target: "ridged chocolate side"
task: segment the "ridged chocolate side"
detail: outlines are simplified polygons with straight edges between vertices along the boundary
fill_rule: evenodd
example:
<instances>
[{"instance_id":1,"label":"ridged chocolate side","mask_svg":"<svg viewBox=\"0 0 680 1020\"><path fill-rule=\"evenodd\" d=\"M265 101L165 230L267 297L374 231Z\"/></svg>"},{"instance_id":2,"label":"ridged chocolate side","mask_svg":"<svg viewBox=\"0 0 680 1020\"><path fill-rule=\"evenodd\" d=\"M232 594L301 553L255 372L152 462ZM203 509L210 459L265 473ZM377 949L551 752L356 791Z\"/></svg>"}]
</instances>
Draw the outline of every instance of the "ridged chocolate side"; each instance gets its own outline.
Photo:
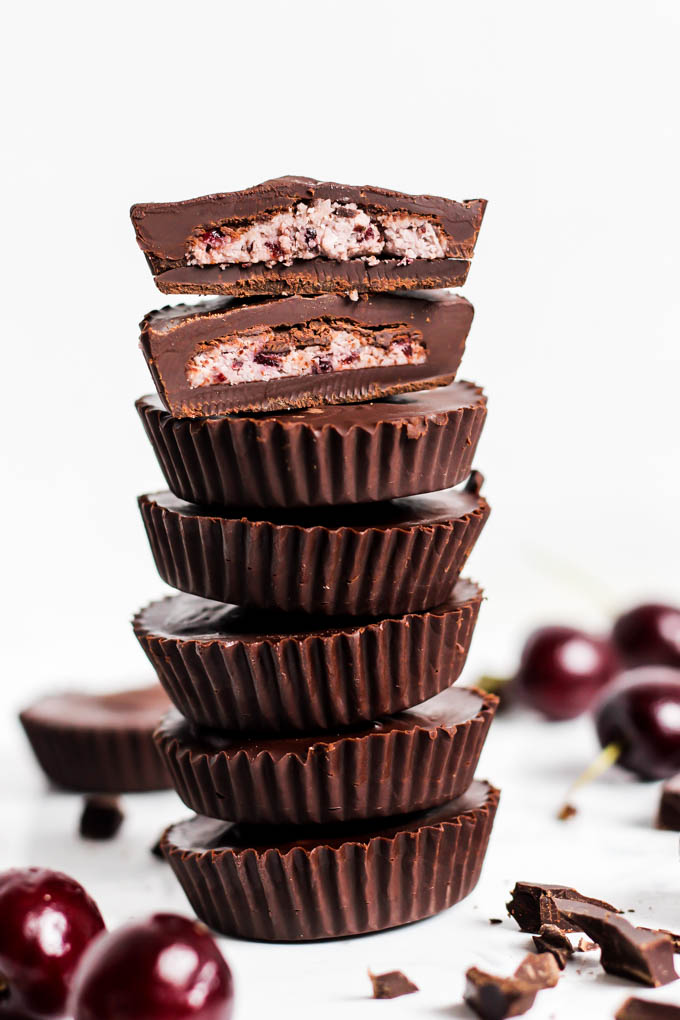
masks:
<instances>
[{"instance_id":1,"label":"ridged chocolate side","mask_svg":"<svg viewBox=\"0 0 680 1020\"><path fill-rule=\"evenodd\" d=\"M482 600L482 590L469 582L459 582L447 603L429 612L379 620L335 630L310 631L301 635L241 641L227 634L222 638L186 638L166 634L148 618L158 602L137 614L133 622L135 633L169 697L183 715L197 725L239 732L313 731L351 725L418 705L453 684L462 673ZM164 603L194 601L190 596L175 596Z\"/></svg>"},{"instance_id":2,"label":"ridged chocolate side","mask_svg":"<svg viewBox=\"0 0 680 1020\"><path fill-rule=\"evenodd\" d=\"M173 784L163 759L157 749L151 732L115 729L80 730L69 727L47 726L22 712L21 722L40 766L47 776L57 785L77 792L88 793L123 793L144 792L171 788Z\"/></svg>"},{"instance_id":3,"label":"ridged chocolate side","mask_svg":"<svg viewBox=\"0 0 680 1020\"><path fill-rule=\"evenodd\" d=\"M486 795L482 803L445 821L400 832L390 838L378 836L364 842L348 840L339 846L295 847L284 853L272 847L264 850L227 848L199 851L173 845L173 827L165 835L162 848L199 919L223 934L268 941L297 941L338 937L382 930L430 917L465 898L478 882L499 799L499 791L485 784Z\"/></svg>"},{"instance_id":4,"label":"ridged chocolate side","mask_svg":"<svg viewBox=\"0 0 680 1020\"><path fill-rule=\"evenodd\" d=\"M136 406L171 491L181 498L202 505L268 507L297 507L369 502L434 491L457 485L468 476L486 415L486 399L481 390L471 384L457 383L432 391L441 409L419 414L416 402L404 403L404 417L380 420L381 404L369 405L375 413L375 421L352 425L350 417L340 425L330 412L338 408L312 409L297 415L177 419L164 410L157 397L141 397ZM341 410L356 417L358 413L352 405ZM467 402L460 407L460 396Z\"/></svg>"},{"instance_id":5,"label":"ridged chocolate side","mask_svg":"<svg viewBox=\"0 0 680 1020\"><path fill-rule=\"evenodd\" d=\"M251 824L311 824L395 816L428 809L459 797L470 786L497 704L497 698L477 692L481 698L476 715L454 725L442 725L337 736L321 737L304 751L285 750L286 740L271 739L270 748L232 741L226 750L207 750L192 741L190 729L162 722L155 736L180 798L199 815ZM455 693L462 699L469 693L461 689Z\"/></svg>"},{"instance_id":6,"label":"ridged chocolate side","mask_svg":"<svg viewBox=\"0 0 680 1020\"><path fill-rule=\"evenodd\" d=\"M443 603L449 596L488 517L491 508L480 496L473 511L451 520L405 526L356 528L302 527L236 518L210 516L183 505L180 512L149 495L138 500L157 570L164 581L175 588L205 598L250 608L334 615L374 616L420 612Z\"/></svg>"}]
</instances>

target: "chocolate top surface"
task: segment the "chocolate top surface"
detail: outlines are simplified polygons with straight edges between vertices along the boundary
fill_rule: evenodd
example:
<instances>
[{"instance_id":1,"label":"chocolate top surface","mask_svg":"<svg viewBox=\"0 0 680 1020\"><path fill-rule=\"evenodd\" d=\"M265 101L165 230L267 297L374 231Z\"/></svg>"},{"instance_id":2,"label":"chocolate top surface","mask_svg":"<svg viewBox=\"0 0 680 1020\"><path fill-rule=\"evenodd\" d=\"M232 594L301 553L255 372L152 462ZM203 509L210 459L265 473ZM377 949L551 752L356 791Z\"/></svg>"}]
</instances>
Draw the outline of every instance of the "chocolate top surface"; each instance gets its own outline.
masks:
<instances>
[{"instance_id":1,"label":"chocolate top surface","mask_svg":"<svg viewBox=\"0 0 680 1020\"><path fill-rule=\"evenodd\" d=\"M191 420L197 424L214 420L221 423L225 420L252 421L262 425L279 425L285 427L304 426L319 430L330 427L343 432L353 429L372 428L381 423L406 426L413 439L426 428L428 423L443 424L448 414L469 407L486 405L486 398L481 389L470 382L456 381L448 386L411 393L400 394L374 401L347 405L335 405L269 414L248 414L228 415L218 418L197 418ZM169 423L173 419L163 406L157 394L148 394L136 401L139 408L159 411Z\"/></svg>"},{"instance_id":2,"label":"chocolate top surface","mask_svg":"<svg viewBox=\"0 0 680 1020\"><path fill-rule=\"evenodd\" d=\"M216 193L178 202L139 203L132 206L130 212L139 246L143 251L168 259L179 260L183 258L187 241L198 228L211 228L227 221L248 221L301 202L325 199L342 203L355 203L362 207L390 212L405 211L437 220L448 234L456 241L473 246L480 228L487 201L479 199L461 202L430 195L412 195L373 186L354 186L297 176L285 176L266 181L253 187L235 192Z\"/></svg>"},{"instance_id":3,"label":"chocolate top surface","mask_svg":"<svg viewBox=\"0 0 680 1020\"><path fill-rule=\"evenodd\" d=\"M486 505L481 496L454 488L439 492L399 498L381 503L352 505L318 510L305 508L292 510L278 509L248 509L247 516L227 512L219 513L213 509L186 502L168 491L142 495L139 503L150 503L170 512L184 517L231 521L236 520L255 526L262 523L277 527L308 530L318 528L328 531L406 529L444 524L471 514Z\"/></svg>"},{"instance_id":4,"label":"chocolate top surface","mask_svg":"<svg viewBox=\"0 0 680 1020\"><path fill-rule=\"evenodd\" d=\"M165 739L174 738L180 741L183 749L189 748L192 752L209 755L224 753L231 755L245 753L250 757L266 752L275 759L292 754L304 760L314 748L330 746L349 739L364 739L378 735L419 730L435 731L441 729L452 729L471 720L485 707L495 705L495 698L470 689L451 687L414 708L345 730L294 736L246 736L196 728L174 708L170 710L159 725L158 732Z\"/></svg>"},{"instance_id":5,"label":"chocolate top surface","mask_svg":"<svg viewBox=\"0 0 680 1020\"><path fill-rule=\"evenodd\" d=\"M327 618L315 618L305 614L260 612L218 602L187 594L180 594L154 602L139 612L135 618L135 628L138 633L146 633L162 638L207 642L216 641L249 643L263 641L273 642L292 637L325 636L357 630L380 622L379 618L334 617L331 627ZM478 585L468 580L458 581L451 596L444 604L430 611L428 615L436 615L454 611L468 601L482 599L482 592Z\"/></svg>"},{"instance_id":6,"label":"chocolate top surface","mask_svg":"<svg viewBox=\"0 0 680 1020\"><path fill-rule=\"evenodd\" d=\"M64 728L95 730L153 730L170 705L169 699L160 684L147 687L106 694L92 694L81 692L66 692L43 697L21 712L22 719L47 726L52 725Z\"/></svg>"},{"instance_id":7,"label":"chocolate top surface","mask_svg":"<svg viewBox=\"0 0 680 1020\"><path fill-rule=\"evenodd\" d=\"M402 291L395 294L364 295L355 301L343 295L331 293L307 296L301 295L279 298L264 297L224 298L163 307L148 313L140 324L140 329L151 334L166 335L180 328L194 327L197 340L215 334L214 323L224 324L224 331L229 332L261 325L280 326L292 326L320 318L341 318L374 325L415 321L443 309L457 308L466 309L472 319L472 307L466 299L448 290Z\"/></svg>"},{"instance_id":8,"label":"chocolate top surface","mask_svg":"<svg viewBox=\"0 0 680 1020\"><path fill-rule=\"evenodd\" d=\"M200 853L254 849L258 851L275 850L284 854L295 849L310 851L319 846L336 849L346 843L365 844L376 838L393 839L401 833L415 832L429 826L438 826L457 822L461 815L476 812L492 804L498 798L498 792L486 782L474 781L464 795L430 810L381 821L372 820L305 826L274 826L240 825L198 816L170 827L163 839L181 852Z\"/></svg>"}]
</instances>

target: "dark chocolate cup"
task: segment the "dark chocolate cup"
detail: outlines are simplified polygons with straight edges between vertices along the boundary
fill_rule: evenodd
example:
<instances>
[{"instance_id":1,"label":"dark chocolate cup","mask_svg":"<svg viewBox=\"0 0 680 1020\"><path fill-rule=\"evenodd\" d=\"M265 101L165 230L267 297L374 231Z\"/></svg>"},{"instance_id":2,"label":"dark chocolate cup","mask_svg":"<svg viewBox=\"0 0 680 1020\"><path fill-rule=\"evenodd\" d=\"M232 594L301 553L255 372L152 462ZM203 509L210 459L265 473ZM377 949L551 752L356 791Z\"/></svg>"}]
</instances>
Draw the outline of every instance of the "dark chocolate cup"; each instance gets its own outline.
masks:
<instances>
[{"instance_id":1,"label":"dark chocolate cup","mask_svg":"<svg viewBox=\"0 0 680 1020\"><path fill-rule=\"evenodd\" d=\"M384 930L431 916L466 898L478 882L499 799L499 791L486 783L475 782L464 796L445 807L376 825L334 826L331 835L328 830L279 833L281 842L275 843L277 830L252 834L252 844L243 843L249 834L242 830L238 842L221 842L231 829L223 823L198 817L167 829L161 846L199 919L223 934L268 941L296 941L324 939Z\"/></svg>"},{"instance_id":2,"label":"dark chocolate cup","mask_svg":"<svg viewBox=\"0 0 680 1020\"><path fill-rule=\"evenodd\" d=\"M156 730L155 739L170 772L178 795L196 814L256 825L303 825L395 816L428 809L462 795L471 783L498 701L495 696L464 688L451 688L415 709L351 730L316 735L252 737L196 730L176 712L171 712Z\"/></svg>"},{"instance_id":3,"label":"dark chocolate cup","mask_svg":"<svg viewBox=\"0 0 680 1020\"><path fill-rule=\"evenodd\" d=\"M253 609L328 615L376 616L421 612L447 600L489 515L490 507L477 491L434 493L338 514L321 511L308 516L271 514L269 519L218 516L207 509L188 504L167 493L139 497L139 504L156 566L161 578L174 588L212 600ZM481 475L470 478L474 490Z\"/></svg>"},{"instance_id":4,"label":"dark chocolate cup","mask_svg":"<svg viewBox=\"0 0 680 1020\"><path fill-rule=\"evenodd\" d=\"M173 704L194 724L236 732L310 732L354 725L422 703L456 682L465 664L483 596L482 589L470 581L459 581L446 603L425 613L383 619L331 621L250 614L183 594L153 603L134 616L133 629Z\"/></svg>"},{"instance_id":5,"label":"dark chocolate cup","mask_svg":"<svg viewBox=\"0 0 680 1020\"><path fill-rule=\"evenodd\" d=\"M486 414L486 399L479 387L459 381L449 386L356 405L337 405L269 415L234 415L217 418L172 418L155 395L141 398L136 405L170 489L180 498L203 506L298 507L370 502L434 491L460 484L469 473Z\"/></svg>"},{"instance_id":6,"label":"dark chocolate cup","mask_svg":"<svg viewBox=\"0 0 680 1020\"><path fill-rule=\"evenodd\" d=\"M48 699L43 699L20 713L20 720L38 763L49 779L58 786L80 793L133 793L167 789L172 786L170 775L153 739L153 733L161 716L167 709L167 702L161 688L157 688L108 696L82 696L85 700L109 702L114 706L110 725L100 722L95 726L85 719L80 720L78 706L74 704L72 722L46 718L41 709ZM147 695L156 699L158 705L154 721L149 721L149 705L144 711L144 717L134 720L134 705L128 709L125 705L126 696ZM81 695L65 695L76 699ZM115 718L115 712L120 712L119 720Z\"/></svg>"}]
</instances>

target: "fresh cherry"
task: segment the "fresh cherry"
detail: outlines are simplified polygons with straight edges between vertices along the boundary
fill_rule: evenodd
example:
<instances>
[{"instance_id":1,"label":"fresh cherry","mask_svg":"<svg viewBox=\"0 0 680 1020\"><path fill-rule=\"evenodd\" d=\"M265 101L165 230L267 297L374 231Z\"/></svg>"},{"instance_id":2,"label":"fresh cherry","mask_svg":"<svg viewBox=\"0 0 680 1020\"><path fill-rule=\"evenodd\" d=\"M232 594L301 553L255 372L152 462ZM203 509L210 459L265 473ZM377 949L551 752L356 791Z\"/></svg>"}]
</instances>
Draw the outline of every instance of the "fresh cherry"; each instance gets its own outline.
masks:
<instances>
[{"instance_id":1,"label":"fresh cherry","mask_svg":"<svg viewBox=\"0 0 680 1020\"><path fill-rule=\"evenodd\" d=\"M75 1020L230 1020L233 1006L233 984L230 970L209 932L197 922L172 914L156 914L145 920L128 924L96 940L84 957L74 982L70 1005Z\"/></svg>"},{"instance_id":2,"label":"fresh cherry","mask_svg":"<svg viewBox=\"0 0 680 1020\"><path fill-rule=\"evenodd\" d=\"M637 606L617 619L612 632L612 640L624 664L630 668L647 665L662 665L680 667L680 608L661 604L651 603Z\"/></svg>"},{"instance_id":3,"label":"fresh cherry","mask_svg":"<svg viewBox=\"0 0 680 1020\"><path fill-rule=\"evenodd\" d=\"M576 717L590 707L601 688L612 680L618 669L617 658L609 642L575 629L559 626L548 626L535 631L526 641L513 685L519 699L537 709L550 720L563 720Z\"/></svg>"},{"instance_id":4,"label":"fresh cherry","mask_svg":"<svg viewBox=\"0 0 680 1020\"><path fill-rule=\"evenodd\" d=\"M10 870L0 873L0 1018L18 1017L43 1018L63 1015L73 975L83 953L94 936L104 929L104 923L96 904L75 880L62 873L36 868Z\"/></svg>"},{"instance_id":5,"label":"fresh cherry","mask_svg":"<svg viewBox=\"0 0 680 1020\"><path fill-rule=\"evenodd\" d=\"M680 670L657 666L632 670L622 676L603 697L597 707L595 718L598 736L602 746L618 748L617 762L645 779L661 779L680 772Z\"/></svg>"}]
</instances>

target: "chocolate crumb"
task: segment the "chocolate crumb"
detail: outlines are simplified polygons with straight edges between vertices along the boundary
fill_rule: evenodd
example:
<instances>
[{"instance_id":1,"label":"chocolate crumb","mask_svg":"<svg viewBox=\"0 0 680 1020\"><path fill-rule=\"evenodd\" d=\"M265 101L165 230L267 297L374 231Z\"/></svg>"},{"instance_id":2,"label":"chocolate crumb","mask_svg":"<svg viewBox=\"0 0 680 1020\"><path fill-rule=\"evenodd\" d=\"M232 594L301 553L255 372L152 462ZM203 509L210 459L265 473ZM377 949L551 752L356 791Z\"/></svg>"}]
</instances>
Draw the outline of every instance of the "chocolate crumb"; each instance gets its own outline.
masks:
<instances>
[{"instance_id":1,"label":"chocolate crumb","mask_svg":"<svg viewBox=\"0 0 680 1020\"><path fill-rule=\"evenodd\" d=\"M597 948L597 943L588 940L582 937L578 941L574 947L573 946L573 951L578 952L588 952L593 950Z\"/></svg>"},{"instance_id":2,"label":"chocolate crumb","mask_svg":"<svg viewBox=\"0 0 680 1020\"><path fill-rule=\"evenodd\" d=\"M373 986L373 999L390 999L413 993L420 990L402 971L394 971L376 975L369 970L368 974Z\"/></svg>"},{"instance_id":3,"label":"chocolate crumb","mask_svg":"<svg viewBox=\"0 0 680 1020\"><path fill-rule=\"evenodd\" d=\"M493 917L495 918L489 918L489 924L494 925L502 924L503 923L503 919L501 918L497 918Z\"/></svg>"},{"instance_id":4,"label":"chocolate crumb","mask_svg":"<svg viewBox=\"0 0 680 1020\"><path fill-rule=\"evenodd\" d=\"M573 817L578 813L576 808L570 803L565 803L560 810L557 815L558 820L564 821L569 819Z\"/></svg>"},{"instance_id":5,"label":"chocolate crumb","mask_svg":"<svg viewBox=\"0 0 680 1020\"><path fill-rule=\"evenodd\" d=\"M124 819L124 815L115 796L99 795L85 797L85 801L79 824L79 833L82 838L93 840L107 840L113 838L119 830Z\"/></svg>"}]
</instances>

